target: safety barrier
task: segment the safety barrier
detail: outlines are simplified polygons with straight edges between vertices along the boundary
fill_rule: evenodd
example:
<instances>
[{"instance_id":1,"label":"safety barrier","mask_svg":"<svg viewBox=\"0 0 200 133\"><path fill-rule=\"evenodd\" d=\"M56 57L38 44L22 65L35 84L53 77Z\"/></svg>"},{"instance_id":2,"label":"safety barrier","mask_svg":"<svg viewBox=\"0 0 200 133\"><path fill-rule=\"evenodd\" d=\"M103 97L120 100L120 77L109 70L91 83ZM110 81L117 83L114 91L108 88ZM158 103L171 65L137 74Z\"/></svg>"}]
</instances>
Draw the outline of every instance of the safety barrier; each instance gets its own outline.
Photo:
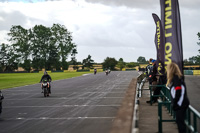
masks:
<instances>
[{"instance_id":1,"label":"safety barrier","mask_svg":"<svg viewBox=\"0 0 200 133\"><path fill-rule=\"evenodd\" d=\"M200 70L184 70L184 75L200 75Z\"/></svg>"},{"instance_id":2,"label":"safety barrier","mask_svg":"<svg viewBox=\"0 0 200 133\"><path fill-rule=\"evenodd\" d=\"M96 69L98 73L99 72L103 72L103 69ZM94 69L90 69L90 72L94 72Z\"/></svg>"},{"instance_id":3,"label":"safety barrier","mask_svg":"<svg viewBox=\"0 0 200 133\"><path fill-rule=\"evenodd\" d=\"M151 85L149 86L150 90L150 95L151 105L152 103L152 98L155 97L160 97L160 99L158 99L158 127L159 133L162 133L162 122L175 122L176 118L175 117L175 113L172 108L171 103L171 97L169 88L168 88L164 85ZM190 105L189 106L189 107L186 112L187 112L186 115L185 123L187 127L187 133L198 133L198 126L196 125L200 124L197 122L200 121L200 113ZM165 119L162 118L162 108L163 104L165 106L172 117L173 118L169 120ZM154 87L161 87L160 95L154 95L153 97L152 92L153 91L152 88Z\"/></svg>"},{"instance_id":4,"label":"safety barrier","mask_svg":"<svg viewBox=\"0 0 200 133\"><path fill-rule=\"evenodd\" d=\"M131 133L137 133L139 129L138 123L139 117L139 97L141 97L141 94L143 93L141 93L143 85L144 85L144 83L146 80L144 73L140 73L140 74L137 78L137 85L135 97L135 104L133 114L132 126L132 130Z\"/></svg>"},{"instance_id":5,"label":"safety barrier","mask_svg":"<svg viewBox=\"0 0 200 133\"><path fill-rule=\"evenodd\" d=\"M184 70L184 75L193 75L193 70Z\"/></svg>"},{"instance_id":6,"label":"safety barrier","mask_svg":"<svg viewBox=\"0 0 200 133\"><path fill-rule=\"evenodd\" d=\"M193 75L200 75L200 70L193 70Z\"/></svg>"},{"instance_id":7,"label":"safety barrier","mask_svg":"<svg viewBox=\"0 0 200 133\"><path fill-rule=\"evenodd\" d=\"M125 69L125 71L135 71L137 69Z\"/></svg>"},{"instance_id":8,"label":"safety barrier","mask_svg":"<svg viewBox=\"0 0 200 133\"><path fill-rule=\"evenodd\" d=\"M141 97L142 95L142 91L144 90L143 87L146 80L145 74L143 73L141 73L137 78L137 97Z\"/></svg>"},{"instance_id":9,"label":"safety barrier","mask_svg":"<svg viewBox=\"0 0 200 133\"><path fill-rule=\"evenodd\" d=\"M200 113L190 105L189 106L189 107L186 114L186 121L185 122L188 128L187 130L189 130L186 132L191 133L191 132L194 133L198 133L198 129L197 125L198 125L200 126L200 124L199 124L200 122ZM200 128L199 126L199 131L200 129ZM198 122L199 119L199 123Z\"/></svg>"}]
</instances>

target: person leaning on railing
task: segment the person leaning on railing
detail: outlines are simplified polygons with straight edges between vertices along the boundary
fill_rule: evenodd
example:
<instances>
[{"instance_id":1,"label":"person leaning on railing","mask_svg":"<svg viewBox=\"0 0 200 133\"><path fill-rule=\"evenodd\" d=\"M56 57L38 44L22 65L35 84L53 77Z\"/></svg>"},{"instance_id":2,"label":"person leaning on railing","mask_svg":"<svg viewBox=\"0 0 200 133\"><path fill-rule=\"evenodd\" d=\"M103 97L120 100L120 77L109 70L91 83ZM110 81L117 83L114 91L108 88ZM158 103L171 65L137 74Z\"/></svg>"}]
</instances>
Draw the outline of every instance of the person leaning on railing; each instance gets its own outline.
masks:
<instances>
[{"instance_id":1,"label":"person leaning on railing","mask_svg":"<svg viewBox=\"0 0 200 133\"><path fill-rule=\"evenodd\" d=\"M151 84L149 83L151 85L157 85L157 74L156 76L157 73L156 60L152 60L152 66L153 64L151 75L149 76L151 80ZM152 89L154 92L153 96L154 95L159 95L160 91L159 87L154 87ZM153 97L152 99L152 103L156 103L158 98L159 97ZM150 99L149 101L146 101L146 103L151 103Z\"/></svg>"},{"instance_id":2,"label":"person leaning on railing","mask_svg":"<svg viewBox=\"0 0 200 133\"><path fill-rule=\"evenodd\" d=\"M168 64L167 67L167 83L166 85L170 88L171 100L172 105L174 112L175 110L176 116L176 122L178 126L178 129L179 133L186 133L186 126L184 122L185 117L186 115L186 111L189 105L189 100L187 96L186 86L184 80L183 76L177 64L172 62L173 63Z\"/></svg>"}]
</instances>

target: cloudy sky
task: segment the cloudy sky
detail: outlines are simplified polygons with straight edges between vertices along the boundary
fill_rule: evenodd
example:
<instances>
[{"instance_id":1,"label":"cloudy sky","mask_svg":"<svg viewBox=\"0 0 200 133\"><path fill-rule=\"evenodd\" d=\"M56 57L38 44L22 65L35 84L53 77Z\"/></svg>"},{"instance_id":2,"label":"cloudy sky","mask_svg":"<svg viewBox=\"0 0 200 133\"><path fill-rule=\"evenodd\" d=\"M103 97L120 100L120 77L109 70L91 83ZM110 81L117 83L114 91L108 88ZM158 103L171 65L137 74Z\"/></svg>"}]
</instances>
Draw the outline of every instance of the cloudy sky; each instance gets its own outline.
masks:
<instances>
[{"instance_id":1,"label":"cloudy sky","mask_svg":"<svg viewBox=\"0 0 200 133\"><path fill-rule=\"evenodd\" d=\"M122 57L126 62L137 61L138 56L142 56L148 59L151 57L156 58L156 50L154 42L155 28L155 24L152 17L152 13L156 13L160 17L160 5L159 0L0 0L0 43L5 43L8 38L7 34L12 25L20 25L23 27L28 29L40 24L49 27L51 27L55 22L65 26L72 33L73 41L77 46L78 53L77 57L78 61L82 61L84 59L90 54L95 62L101 63L107 57L113 57L117 60ZM190 57L198 55L198 50L200 48L197 44L198 40L197 33L200 32L200 0L179 0L182 27L183 49L184 59L188 59Z\"/></svg>"}]
</instances>

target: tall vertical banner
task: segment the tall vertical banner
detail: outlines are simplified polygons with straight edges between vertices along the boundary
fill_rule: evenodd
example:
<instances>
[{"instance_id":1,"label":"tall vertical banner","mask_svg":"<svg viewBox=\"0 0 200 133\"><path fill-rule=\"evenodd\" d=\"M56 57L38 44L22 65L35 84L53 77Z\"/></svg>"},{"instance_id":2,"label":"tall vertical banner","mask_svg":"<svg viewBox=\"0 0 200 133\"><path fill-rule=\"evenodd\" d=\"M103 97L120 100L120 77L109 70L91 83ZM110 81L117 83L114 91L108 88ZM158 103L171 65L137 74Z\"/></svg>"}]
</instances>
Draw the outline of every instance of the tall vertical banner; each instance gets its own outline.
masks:
<instances>
[{"instance_id":1,"label":"tall vertical banner","mask_svg":"<svg viewBox=\"0 0 200 133\"><path fill-rule=\"evenodd\" d=\"M164 30L165 38L165 68L168 63L174 62L177 63L177 64L183 74L183 57L182 42L181 25L179 7L178 0L160 0L161 10L161 22Z\"/></svg>"},{"instance_id":2,"label":"tall vertical banner","mask_svg":"<svg viewBox=\"0 0 200 133\"><path fill-rule=\"evenodd\" d=\"M155 43L157 52L157 74L160 75L165 75L165 70L164 66L165 60L165 46L164 35L163 28L161 22L161 21L157 15L153 13L152 15L156 25Z\"/></svg>"}]
</instances>

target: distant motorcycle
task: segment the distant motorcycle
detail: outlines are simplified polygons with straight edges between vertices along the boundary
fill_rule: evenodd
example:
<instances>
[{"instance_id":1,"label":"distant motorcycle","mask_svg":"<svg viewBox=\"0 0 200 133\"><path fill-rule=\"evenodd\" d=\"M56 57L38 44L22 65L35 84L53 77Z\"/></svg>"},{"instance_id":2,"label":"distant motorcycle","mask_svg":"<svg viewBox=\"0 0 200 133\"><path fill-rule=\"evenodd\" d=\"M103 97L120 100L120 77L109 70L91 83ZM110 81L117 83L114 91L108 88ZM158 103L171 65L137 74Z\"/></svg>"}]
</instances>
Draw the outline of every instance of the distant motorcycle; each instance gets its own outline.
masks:
<instances>
[{"instance_id":1,"label":"distant motorcycle","mask_svg":"<svg viewBox=\"0 0 200 133\"><path fill-rule=\"evenodd\" d=\"M109 69L108 72L109 73L112 71Z\"/></svg>"},{"instance_id":2,"label":"distant motorcycle","mask_svg":"<svg viewBox=\"0 0 200 133\"><path fill-rule=\"evenodd\" d=\"M4 97L0 89L0 115L2 112L2 104Z\"/></svg>"},{"instance_id":3,"label":"distant motorcycle","mask_svg":"<svg viewBox=\"0 0 200 133\"><path fill-rule=\"evenodd\" d=\"M107 69L105 72L107 76L109 72L108 71Z\"/></svg>"},{"instance_id":4,"label":"distant motorcycle","mask_svg":"<svg viewBox=\"0 0 200 133\"><path fill-rule=\"evenodd\" d=\"M94 73L95 76L97 72L97 71L95 68Z\"/></svg>"},{"instance_id":5,"label":"distant motorcycle","mask_svg":"<svg viewBox=\"0 0 200 133\"><path fill-rule=\"evenodd\" d=\"M48 97L49 96L50 88L50 82L48 82L46 79L42 81L42 87L44 95L44 97ZM49 87L48 86L49 83Z\"/></svg>"}]
</instances>

